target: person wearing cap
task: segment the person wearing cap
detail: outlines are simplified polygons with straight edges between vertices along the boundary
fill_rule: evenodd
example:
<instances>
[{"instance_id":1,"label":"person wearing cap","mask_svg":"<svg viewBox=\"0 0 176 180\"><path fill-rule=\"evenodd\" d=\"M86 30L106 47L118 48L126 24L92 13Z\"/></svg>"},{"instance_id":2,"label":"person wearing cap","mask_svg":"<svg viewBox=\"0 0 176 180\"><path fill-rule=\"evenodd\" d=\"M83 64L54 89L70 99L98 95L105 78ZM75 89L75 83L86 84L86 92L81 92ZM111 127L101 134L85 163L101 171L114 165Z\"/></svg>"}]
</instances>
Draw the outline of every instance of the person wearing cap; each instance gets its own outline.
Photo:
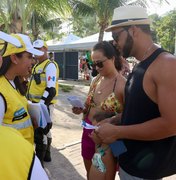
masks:
<instances>
[{"instance_id":1,"label":"person wearing cap","mask_svg":"<svg viewBox=\"0 0 176 180\"><path fill-rule=\"evenodd\" d=\"M49 52L48 55L50 60L53 61L54 61L54 57L53 52Z\"/></svg>"},{"instance_id":2,"label":"person wearing cap","mask_svg":"<svg viewBox=\"0 0 176 180\"><path fill-rule=\"evenodd\" d=\"M0 172L0 179L25 179L35 180L37 179L48 180L46 173L42 167L39 160L36 156L35 154L33 145L24 139L24 138L20 132L13 128L4 126L0 126L0 142L1 146L0 151L0 157L1 161L0 166L1 171ZM19 48L21 47L21 44L19 40L12 36L0 31L0 67L1 69L2 61L2 56L5 52L7 48L8 43L9 43ZM1 104L1 108L3 108L3 104Z\"/></svg>"},{"instance_id":3,"label":"person wearing cap","mask_svg":"<svg viewBox=\"0 0 176 180\"><path fill-rule=\"evenodd\" d=\"M112 25L107 28L106 31L111 31L115 43L124 58L132 56L136 58L139 62L133 69L132 73L128 77L125 90L125 105L122 116L121 122L121 126L116 126L106 123L102 124L96 131L97 135L101 138L104 143L111 143L118 139L122 139L127 149L125 153L121 154L119 158L120 172L120 179L125 180L161 179L161 178L172 175L176 173L176 123L175 119L176 115L176 65L176 57L162 49L152 41L150 27L150 21L145 8L134 6L122 6L114 10Z\"/></svg>"},{"instance_id":4,"label":"person wearing cap","mask_svg":"<svg viewBox=\"0 0 176 180\"><path fill-rule=\"evenodd\" d=\"M47 50L48 50L46 43L42 40L37 40L33 42L33 46L37 49L45 53L41 56L36 56L38 63L34 66L32 70L32 74L29 85L27 93L27 98L31 101L35 103L39 103L37 102L43 103L47 106L50 114L51 120L52 118L52 113L54 108L54 104L58 103L57 102L58 94L58 86L59 70L56 62L52 61L48 58ZM45 141L46 138L44 133L42 137L41 132L41 128L36 129L35 131L36 153L40 160L43 165L43 160L47 162L51 161L50 149L52 138L51 139L51 134L49 131L52 127L52 123L48 123L48 129L46 133L45 131L45 135L48 131L47 138L47 141Z\"/></svg>"},{"instance_id":5,"label":"person wearing cap","mask_svg":"<svg viewBox=\"0 0 176 180\"><path fill-rule=\"evenodd\" d=\"M27 107L28 103L23 90L20 83L19 77L28 75L29 71L31 70L31 66L32 54L40 55L44 53L35 49L34 49L28 36L21 34L12 34L13 37L17 39L21 43L20 47L17 47L10 43L6 44L5 51L3 55L3 60L2 65L0 69L0 85L1 83L0 90L0 124L4 126L8 126L17 129L23 136L28 141L33 144L34 136L32 121L28 112Z\"/></svg>"}]
</instances>

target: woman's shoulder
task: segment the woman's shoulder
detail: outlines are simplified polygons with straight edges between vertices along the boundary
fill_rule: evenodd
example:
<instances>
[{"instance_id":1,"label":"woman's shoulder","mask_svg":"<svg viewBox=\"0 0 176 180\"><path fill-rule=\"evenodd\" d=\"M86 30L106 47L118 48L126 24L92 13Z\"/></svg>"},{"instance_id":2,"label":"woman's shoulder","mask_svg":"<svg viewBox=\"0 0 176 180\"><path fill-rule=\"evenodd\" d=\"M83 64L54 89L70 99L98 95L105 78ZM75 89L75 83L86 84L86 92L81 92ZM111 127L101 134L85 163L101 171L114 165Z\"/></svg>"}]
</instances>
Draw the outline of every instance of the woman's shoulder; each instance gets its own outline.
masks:
<instances>
[{"instance_id":1,"label":"woman's shoulder","mask_svg":"<svg viewBox=\"0 0 176 180\"><path fill-rule=\"evenodd\" d=\"M125 87L126 81L127 81L125 77L120 74L119 73L119 77L118 75L117 77L116 81L117 79L117 84L116 88L119 89L120 88L124 89Z\"/></svg>"},{"instance_id":2,"label":"woman's shoulder","mask_svg":"<svg viewBox=\"0 0 176 180\"><path fill-rule=\"evenodd\" d=\"M93 77L90 85L91 86L100 80L101 76L98 74L97 76Z\"/></svg>"}]
</instances>

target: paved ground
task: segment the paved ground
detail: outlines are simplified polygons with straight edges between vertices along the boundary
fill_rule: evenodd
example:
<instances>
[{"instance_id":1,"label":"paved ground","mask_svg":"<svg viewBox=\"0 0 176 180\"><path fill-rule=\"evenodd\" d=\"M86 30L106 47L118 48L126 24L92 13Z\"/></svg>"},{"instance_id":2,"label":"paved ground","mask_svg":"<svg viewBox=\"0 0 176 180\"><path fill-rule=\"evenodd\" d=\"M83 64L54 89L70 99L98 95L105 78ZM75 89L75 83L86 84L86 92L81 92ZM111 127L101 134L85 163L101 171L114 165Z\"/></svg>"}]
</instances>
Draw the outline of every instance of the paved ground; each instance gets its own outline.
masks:
<instances>
[{"instance_id":1,"label":"paved ground","mask_svg":"<svg viewBox=\"0 0 176 180\"><path fill-rule=\"evenodd\" d=\"M85 172L83 163L82 159L80 155L80 142L82 130L80 126L81 120L82 115L74 115L71 110L71 106L67 100L67 96L71 95L75 95L80 97L80 98L84 103L87 92L88 92L89 86L85 86L85 83L81 83L73 81L72 82L68 81L60 81L60 83L75 85L73 89L70 93L65 93L60 90L59 95L59 101L55 108L54 113L54 125L52 129L53 142L52 143L52 163L45 163L45 168L49 176L50 180L85 180Z\"/></svg>"},{"instance_id":2,"label":"paved ground","mask_svg":"<svg viewBox=\"0 0 176 180\"><path fill-rule=\"evenodd\" d=\"M85 180L86 178L85 171L82 159L80 155L80 142L82 130L80 126L81 119L82 115L74 115L71 110L71 106L67 100L67 96L71 95L75 95L79 96L82 101L84 101L89 88L90 87L84 84L88 84L84 82L68 81L62 81L61 79L60 83L71 85L74 85L74 89L69 93L65 93L60 90L59 95L59 101L54 111L54 124L52 130L53 141L52 144L52 162L48 163L45 163L45 169L49 176L50 180ZM176 176L171 176L173 177L164 178L164 180L176 180ZM119 180L118 175L117 175L115 180Z\"/></svg>"}]
</instances>

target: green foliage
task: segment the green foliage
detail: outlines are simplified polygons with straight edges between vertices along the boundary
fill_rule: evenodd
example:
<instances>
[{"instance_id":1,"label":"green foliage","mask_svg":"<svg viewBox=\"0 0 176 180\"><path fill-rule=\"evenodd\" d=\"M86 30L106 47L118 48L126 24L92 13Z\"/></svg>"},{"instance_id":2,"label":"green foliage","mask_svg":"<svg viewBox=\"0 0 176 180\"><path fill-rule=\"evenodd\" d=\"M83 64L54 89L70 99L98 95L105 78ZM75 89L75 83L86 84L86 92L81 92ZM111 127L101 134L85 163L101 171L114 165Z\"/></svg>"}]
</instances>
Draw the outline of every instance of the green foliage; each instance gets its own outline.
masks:
<instances>
[{"instance_id":1,"label":"green foliage","mask_svg":"<svg viewBox=\"0 0 176 180\"><path fill-rule=\"evenodd\" d=\"M169 13L162 17L158 18L155 16L153 23L153 28L155 29L157 36L157 40L160 45L165 49L171 52L172 53L174 53L176 30L176 11L174 10L175 11L170 11Z\"/></svg>"},{"instance_id":2,"label":"green foliage","mask_svg":"<svg viewBox=\"0 0 176 180\"><path fill-rule=\"evenodd\" d=\"M59 84L59 89L60 87L62 91L65 92L71 92L69 91L73 90L74 86L69 85Z\"/></svg>"},{"instance_id":3,"label":"green foliage","mask_svg":"<svg viewBox=\"0 0 176 180\"><path fill-rule=\"evenodd\" d=\"M96 18L95 14L94 16L87 16L86 18L80 15L80 16L75 17L72 22L73 28L73 34L74 34L80 37L83 37L91 35L99 31L98 24L96 22Z\"/></svg>"},{"instance_id":4,"label":"green foliage","mask_svg":"<svg viewBox=\"0 0 176 180\"><path fill-rule=\"evenodd\" d=\"M16 33L17 32L26 33L26 31L30 31L31 25L28 24L32 22L34 22L32 26L36 25L37 27L39 22L42 22L42 27L50 20L52 16L51 16L50 12L60 15L65 13L65 11L69 11L69 7L68 2L67 0L36 0L1 0L0 7L0 15L1 17L0 22L3 24L0 24L1 26L4 25L4 29L3 30L8 32L12 32ZM38 28L33 26L33 30L36 30L36 37L39 32ZM37 16L37 19L31 19L35 16ZM40 20L43 19L43 22Z\"/></svg>"},{"instance_id":5,"label":"green foliage","mask_svg":"<svg viewBox=\"0 0 176 180\"><path fill-rule=\"evenodd\" d=\"M130 1L130 4L136 4L144 6L146 6L147 1L145 0L137 0L133 1L129 0L79 0L81 1L75 0L75 1L73 0L71 4L72 8L72 15L78 19L79 19L80 15L86 19L87 19L88 16L95 16L97 17L94 25L95 27L95 25L99 27L99 41L102 41L103 39L104 32L105 28L109 25L112 19L114 9L120 6L128 4ZM79 28L80 30L80 32L78 33L82 34L83 29ZM91 27L90 25L86 27L89 29ZM74 29L77 33L78 31ZM83 24L85 23L81 23L79 24ZM81 26L82 25L78 26L81 27ZM92 31L92 29L89 30Z\"/></svg>"}]
</instances>

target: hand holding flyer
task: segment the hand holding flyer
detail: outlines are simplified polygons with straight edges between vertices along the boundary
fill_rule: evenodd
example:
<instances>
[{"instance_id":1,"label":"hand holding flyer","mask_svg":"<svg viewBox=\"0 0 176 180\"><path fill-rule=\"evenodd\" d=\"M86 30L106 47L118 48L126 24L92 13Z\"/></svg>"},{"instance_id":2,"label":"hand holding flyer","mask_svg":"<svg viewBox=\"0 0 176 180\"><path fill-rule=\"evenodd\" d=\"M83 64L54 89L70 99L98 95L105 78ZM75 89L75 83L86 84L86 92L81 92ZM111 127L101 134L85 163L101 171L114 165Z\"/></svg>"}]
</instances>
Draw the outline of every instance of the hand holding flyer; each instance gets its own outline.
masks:
<instances>
[{"instance_id":1,"label":"hand holding flyer","mask_svg":"<svg viewBox=\"0 0 176 180\"><path fill-rule=\"evenodd\" d=\"M68 96L67 99L73 107L76 107L84 109L84 106L81 100L76 96Z\"/></svg>"}]
</instances>

